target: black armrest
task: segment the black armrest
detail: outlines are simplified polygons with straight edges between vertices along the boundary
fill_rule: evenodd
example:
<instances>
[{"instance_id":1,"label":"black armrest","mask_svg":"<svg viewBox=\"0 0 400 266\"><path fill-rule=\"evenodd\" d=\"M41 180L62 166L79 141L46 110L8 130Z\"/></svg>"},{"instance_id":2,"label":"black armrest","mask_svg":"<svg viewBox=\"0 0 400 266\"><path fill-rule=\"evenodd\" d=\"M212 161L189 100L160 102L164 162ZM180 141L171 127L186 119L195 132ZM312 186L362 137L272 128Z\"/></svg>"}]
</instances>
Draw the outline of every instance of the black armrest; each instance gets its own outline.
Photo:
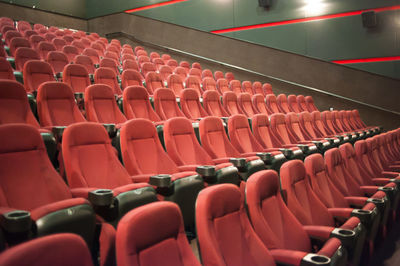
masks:
<instances>
[{"instance_id":1,"label":"black armrest","mask_svg":"<svg viewBox=\"0 0 400 266\"><path fill-rule=\"evenodd\" d=\"M374 218L377 214L376 211L365 210L359 209L354 209L351 214L351 216L353 216L359 218L362 223L366 225L368 225L372 224ZM377 209L376 207L375 209Z\"/></svg>"},{"instance_id":2,"label":"black armrest","mask_svg":"<svg viewBox=\"0 0 400 266\"><path fill-rule=\"evenodd\" d=\"M345 247L350 247L354 246L356 239L356 232L352 230L345 229L339 228L335 228L331 233L331 237L335 237L339 239Z\"/></svg>"},{"instance_id":3,"label":"black armrest","mask_svg":"<svg viewBox=\"0 0 400 266\"><path fill-rule=\"evenodd\" d=\"M159 188L166 188L170 186L171 184L171 176L166 174L161 174L159 175L155 175L150 177L149 184L155 186Z\"/></svg>"},{"instance_id":4,"label":"black armrest","mask_svg":"<svg viewBox=\"0 0 400 266\"><path fill-rule=\"evenodd\" d=\"M32 222L30 214L28 211L19 210L15 210L5 213L0 216L0 225L4 233L6 239L9 245L15 245L22 242L26 241L29 237L32 226Z\"/></svg>"},{"instance_id":5,"label":"black armrest","mask_svg":"<svg viewBox=\"0 0 400 266\"><path fill-rule=\"evenodd\" d=\"M63 133L66 128L65 126L55 126L53 127L52 128L52 132L57 139L60 140L61 140Z\"/></svg>"},{"instance_id":6,"label":"black armrest","mask_svg":"<svg viewBox=\"0 0 400 266\"><path fill-rule=\"evenodd\" d=\"M92 205L97 206L109 206L112 204L113 200L113 194L112 190L108 189L97 189L99 190L90 191L88 195L88 199L91 203Z\"/></svg>"},{"instance_id":7,"label":"black armrest","mask_svg":"<svg viewBox=\"0 0 400 266\"><path fill-rule=\"evenodd\" d=\"M115 137L115 136L117 132L117 130L115 124L103 124L103 125L106 129L109 136L111 138Z\"/></svg>"},{"instance_id":8,"label":"black armrest","mask_svg":"<svg viewBox=\"0 0 400 266\"><path fill-rule=\"evenodd\" d=\"M301 266L317 266L317 265L321 266L325 265L327 266L331 264L331 260L329 257L322 255L312 253L308 253L307 255L303 257L300 263Z\"/></svg>"},{"instance_id":9,"label":"black armrest","mask_svg":"<svg viewBox=\"0 0 400 266\"><path fill-rule=\"evenodd\" d=\"M246 167L246 159L244 158L230 158L230 160L229 160L240 172L244 172Z\"/></svg>"},{"instance_id":10,"label":"black armrest","mask_svg":"<svg viewBox=\"0 0 400 266\"><path fill-rule=\"evenodd\" d=\"M386 193L387 197L392 201L394 199L396 191L398 191L393 187L388 187L384 186L386 187L380 187L379 186L378 191L382 191Z\"/></svg>"},{"instance_id":11,"label":"black armrest","mask_svg":"<svg viewBox=\"0 0 400 266\"><path fill-rule=\"evenodd\" d=\"M75 92L74 95L75 99L79 102L79 100L85 99L84 98L84 93L82 92Z\"/></svg>"},{"instance_id":12,"label":"black armrest","mask_svg":"<svg viewBox=\"0 0 400 266\"><path fill-rule=\"evenodd\" d=\"M215 177L216 173L216 167L212 165L202 165L204 166L199 166L196 168L196 172L204 178L206 178Z\"/></svg>"},{"instance_id":13,"label":"black armrest","mask_svg":"<svg viewBox=\"0 0 400 266\"><path fill-rule=\"evenodd\" d=\"M271 153L267 152L261 152L256 154L266 165L270 165L272 163L272 159L273 157Z\"/></svg>"}]
</instances>

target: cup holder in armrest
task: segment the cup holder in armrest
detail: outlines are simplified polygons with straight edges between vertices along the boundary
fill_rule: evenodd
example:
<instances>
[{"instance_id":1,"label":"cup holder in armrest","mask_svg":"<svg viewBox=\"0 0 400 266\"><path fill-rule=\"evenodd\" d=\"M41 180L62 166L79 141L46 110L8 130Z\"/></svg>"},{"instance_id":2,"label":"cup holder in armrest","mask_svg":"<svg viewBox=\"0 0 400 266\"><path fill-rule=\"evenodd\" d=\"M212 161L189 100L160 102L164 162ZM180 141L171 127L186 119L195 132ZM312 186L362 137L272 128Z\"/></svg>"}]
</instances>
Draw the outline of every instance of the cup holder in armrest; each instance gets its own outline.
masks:
<instances>
[{"instance_id":1,"label":"cup holder in armrest","mask_svg":"<svg viewBox=\"0 0 400 266\"><path fill-rule=\"evenodd\" d=\"M234 166L240 170L243 169L245 169L246 165L246 159L244 158L230 158L230 160L229 160Z\"/></svg>"},{"instance_id":2,"label":"cup holder in armrest","mask_svg":"<svg viewBox=\"0 0 400 266\"><path fill-rule=\"evenodd\" d=\"M162 175L157 175L151 176L149 180L149 184L155 186L159 188L165 188L170 186L171 182L171 176L166 174L160 174Z\"/></svg>"},{"instance_id":3,"label":"cup holder in armrest","mask_svg":"<svg viewBox=\"0 0 400 266\"><path fill-rule=\"evenodd\" d=\"M302 260L300 264L302 266L321 265L329 265L331 264L331 260L329 257L322 255L310 253L308 254L302 258Z\"/></svg>"},{"instance_id":4,"label":"cup holder in armrest","mask_svg":"<svg viewBox=\"0 0 400 266\"><path fill-rule=\"evenodd\" d=\"M202 166L199 166L196 168L196 172L200 175L204 177L214 177L216 174L216 167L211 165L206 165Z\"/></svg>"},{"instance_id":5,"label":"cup holder in armrest","mask_svg":"<svg viewBox=\"0 0 400 266\"><path fill-rule=\"evenodd\" d=\"M117 132L117 130L115 124L103 124L103 125L105 128L110 138L116 137L115 136Z\"/></svg>"},{"instance_id":6,"label":"cup holder in armrest","mask_svg":"<svg viewBox=\"0 0 400 266\"><path fill-rule=\"evenodd\" d=\"M52 132L57 138L61 138L63 134L63 133L66 128L65 126L55 126L53 127L52 128Z\"/></svg>"},{"instance_id":7,"label":"cup holder in armrest","mask_svg":"<svg viewBox=\"0 0 400 266\"><path fill-rule=\"evenodd\" d=\"M285 157L289 159L293 157L294 153L293 150L289 149L286 149L283 148L279 149L283 154Z\"/></svg>"},{"instance_id":8,"label":"cup holder in armrest","mask_svg":"<svg viewBox=\"0 0 400 266\"><path fill-rule=\"evenodd\" d=\"M273 157L271 153L267 152L261 152L256 154L265 164L271 164L272 159Z\"/></svg>"},{"instance_id":9,"label":"cup holder in armrest","mask_svg":"<svg viewBox=\"0 0 400 266\"><path fill-rule=\"evenodd\" d=\"M311 148L307 145L299 144L296 146L299 147L303 153L307 153L310 149Z\"/></svg>"},{"instance_id":10,"label":"cup holder in armrest","mask_svg":"<svg viewBox=\"0 0 400 266\"><path fill-rule=\"evenodd\" d=\"M84 99L84 93L82 92L76 92L75 91L74 96L77 101Z\"/></svg>"},{"instance_id":11,"label":"cup holder in armrest","mask_svg":"<svg viewBox=\"0 0 400 266\"><path fill-rule=\"evenodd\" d=\"M19 233L28 232L31 228L31 223L32 223L31 219L30 212L21 210L14 210L16 211L11 211L6 213L1 216L1 226L6 232L11 233Z\"/></svg>"},{"instance_id":12,"label":"cup holder in armrest","mask_svg":"<svg viewBox=\"0 0 400 266\"><path fill-rule=\"evenodd\" d=\"M345 229L339 228L334 228L331 233L331 237L335 237L339 239L345 247L353 247L356 240L356 232L352 230Z\"/></svg>"},{"instance_id":13,"label":"cup holder in armrest","mask_svg":"<svg viewBox=\"0 0 400 266\"><path fill-rule=\"evenodd\" d=\"M376 213L374 211L359 209L354 209L351 214L353 216L359 218L362 223L367 225L370 224L371 224L372 220Z\"/></svg>"},{"instance_id":14,"label":"cup holder in armrest","mask_svg":"<svg viewBox=\"0 0 400 266\"><path fill-rule=\"evenodd\" d=\"M113 198L113 194L112 190L106 189L97 189L99 190L90 191L88 196L88 200L95 206L109 206L112 204Z\"/></svg>"},{"instance_id":15,"label":"cup holder in armrest","mask_svg":"<svg viewBox=\"0 0 400 266\"><path fill-rule=\"evenodd\" d=\"M395 195L395 188L393 187L380 187L379 186L378 191L382 191L385 192L389 199L393 199Z\"/></svg>"}]
</instances>

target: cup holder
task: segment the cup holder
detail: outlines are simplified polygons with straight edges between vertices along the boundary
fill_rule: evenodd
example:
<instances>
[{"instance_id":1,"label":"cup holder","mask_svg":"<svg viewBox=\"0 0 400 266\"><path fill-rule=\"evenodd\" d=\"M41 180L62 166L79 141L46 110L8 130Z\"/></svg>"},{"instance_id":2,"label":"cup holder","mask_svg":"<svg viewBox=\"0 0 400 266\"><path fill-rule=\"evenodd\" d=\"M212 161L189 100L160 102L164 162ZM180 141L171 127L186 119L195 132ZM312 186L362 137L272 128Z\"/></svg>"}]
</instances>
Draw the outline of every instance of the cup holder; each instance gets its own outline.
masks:
<instances>
[{"instance_id":1,"label":"cup holder","mask_svg":"<svg viewBox=\"0 0 400 266\"><path fill-rule=\"evenodd\" d=\"M117 130L115 124L103 124L103 125L105 128L110 138L116 137L115 136L117 132Z\"/></svg>"},{"instance_id":2,"label":"cup holder","mask_svg":"<svg viewBox=\"0 0 400 266\"><path fill-rule=\"evenodd\" d=\"M286 158L292 158L294 153L293 154L293 150L289 149L279 149L283 154Z\"/></svg>"},{"instance_id":3,"label":"cup holder","mask_svg":"<svg viewBox=\"0 0 400 266\"><path fill-rule=\"evenodd\" d=\"M30 230L31 226L31 219L30 212L21 210L14 210L16 211L11 211L2 215L1 220L1 227L6 231L10 233L17 233L26 232Z\"/></svg>"},{"instance_id":4,"label":"cup holder","mask_svg":"<svg viewBox=\"0 0 400 266\"><path fill-rule=\"evenodd\" d=\"M340 229L339 231L338 229L338 233L345 236L354 236L355 234L355 232L351 230L344 229Z\"/></svg>"},{"instance_id":5,"label":"cup holder","mask_svg":"<svg viewBox=\"0 0 400 266\"><path fill-rule=\"evenodd\" d=\"M267 152L261 152L263 153L258 153L256 154L264 163L269 164L270 164L271 161L273 157L271 153Z\"/></svg>"},{"instance_id":6,"label":"cup holder","mask_svg":"<svg viewBox=\"0 0 400 266\"><path fill-rule=\"evenodd\" d=\"M360 221L364 224L370 224L370 223L375 215L373 211L367 210L358 209L354 209L352 212L352 216L354 216L360 219Z\"/></svg>"},{"instance_id":7,"label":"cup holder","mask_svg":"<svg viewBox=\"0 0 400 266\"><path fill-rule=\"evenodd\" d=\"M395 189L392 187L379 187L379 190L387 192L385 191L392 191Z\"/></svg>"},{"instance_id":8,"label":"cup holder","mask_svg":"<svg viewBox=\"0 0 400 266\"><path fill-rule=\"evenodd\" d=\"M233 165L239 169L244 169L246 166L246 159L244 158L230 158L230 160L229 160Z\"/></svg>"},{"instance_id":9,"label":"cup holder","mask_svg":"<svg viewBox=\"0 0 400 266\"><path fill-rule=\"evenodd\" d=\"M322 255L310 253L305 256L304 256L302 260L301 265L330 265L331 261L331 260L329 257Z\"/></svg>"},{"instance_id":10,"label":"cup holder","mask_svg":"<svg viewBox=\"0 0 400 266\"><path fill-rule=\"evenodd\" d=\"M95 206L110 206L112 203L114 197L113 195L113 191L108 189L97 189L99 190L90 191L88 197L89 201Z\"/></svg>"},{"instance_id":11,"label":"cup holder","mask_svg":"<svg viewBox=\"0 0 400 266\"><path fill-rule=\"evenodd\" d=\"M196 172L200 175L204 177L214 177L216 174L215 166L207 165L203 165L205 166L199 166L196 168Z\"/></svg>"},{"instance_id":12,"label":"cup holder","mask_svg":"<svg viewBox=\"0 0 400 266\"><path fill-rule=\"evenodd\" d=\"M378 198L370 198L366 200L368 201L366 202L371 202L377 204L382 204L384 203L384 199Z\"/></svg>"},{"instance_id":13,"label":"cup holder","mask_svg":"<svg viewBox=\"0 0 400 266\"><path fill-rule=\"evenodd\" d=\"M151 176L149 180L149 184L160 188L165 188L170 186L171 184L171 176L166 174L160 174L162 175L157 175Z\"/></svg>"},{"instance_id":14,"label":"cup holder","mask_svg":"<svg viewBox=\"0 0 400 266\"><path fill-rule=\"evenodd\" d=\"M310 149L311 148L307 145L302 144L298 144L297 147L299 147L303 153L307 153Z\"/></svg>"}]
</instances>

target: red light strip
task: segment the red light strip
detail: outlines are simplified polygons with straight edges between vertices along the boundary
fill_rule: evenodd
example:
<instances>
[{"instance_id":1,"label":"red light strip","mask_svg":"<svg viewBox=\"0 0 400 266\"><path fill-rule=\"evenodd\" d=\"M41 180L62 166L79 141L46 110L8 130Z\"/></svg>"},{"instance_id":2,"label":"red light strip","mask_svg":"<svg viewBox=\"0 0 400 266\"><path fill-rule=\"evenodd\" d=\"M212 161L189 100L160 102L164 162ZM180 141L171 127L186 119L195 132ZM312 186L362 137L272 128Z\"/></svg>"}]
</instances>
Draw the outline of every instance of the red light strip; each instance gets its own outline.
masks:
<instances>
[{"instance_id":1,"label":"red light strip","mask_svg":"<svg viewBox=\"0 0 400 266\"><path fill-rule=\"evenodd\" d=\"M254 29L285 25L306 22L321 20L337 18L344 17L359 15L363 12L367 11L371 11L380 12L385 11L400 10L400 5L385 7L380 8L360 10L334 14L304 18L289 20L266 23L253 25L237 27L225 29L211 31L211 33L219 34L231 32L247 30Z\"/></svg>"},{"instance_id":2,"label":"red light strip","mask_svg":"<svg viewBox=\"0 0 400 266\"><path fill-rule=\"evenodd\" d=\"M393 61L400 60L400 56L392 56L388 57L383 57L369 58L355 59L337 60L332 61L333 63L342 64L350 64L361 63L378 62Z\"/></svg>"},{"instance_id":3,"label":"red light strip","mask_svg":"<svg viewBox=\"0 0 400 266\"><path fill-rule=\"evenodd\" d=\"M126 13L131 13L140 11L154 8L168 5L177 3L182 2L189 1L187 0L170 0L172 1L168 1L151 5L140 7L124 11Z\"/></svg>"}]
</instances>

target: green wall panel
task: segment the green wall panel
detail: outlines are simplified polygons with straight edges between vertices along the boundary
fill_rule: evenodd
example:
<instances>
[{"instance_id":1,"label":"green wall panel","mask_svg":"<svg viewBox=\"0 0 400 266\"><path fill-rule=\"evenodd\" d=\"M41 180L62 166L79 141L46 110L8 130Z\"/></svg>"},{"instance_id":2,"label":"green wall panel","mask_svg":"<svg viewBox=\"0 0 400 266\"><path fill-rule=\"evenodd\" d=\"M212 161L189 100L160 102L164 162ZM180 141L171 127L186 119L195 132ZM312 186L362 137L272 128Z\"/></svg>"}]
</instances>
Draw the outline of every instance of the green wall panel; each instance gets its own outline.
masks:
<instances>
[{"instance_id":1,"label":"green wall panel","mask_svg":"<svg viewBox=\"0 0 400 266\"><path fill-rule=\"evenodd\" d=\"M400 61L389 61L387 62L381 62L367 63L353 64L349 64L346 66L350 67L370 72L399 79L400 75Z\"/></svg>"}]
</instances>

